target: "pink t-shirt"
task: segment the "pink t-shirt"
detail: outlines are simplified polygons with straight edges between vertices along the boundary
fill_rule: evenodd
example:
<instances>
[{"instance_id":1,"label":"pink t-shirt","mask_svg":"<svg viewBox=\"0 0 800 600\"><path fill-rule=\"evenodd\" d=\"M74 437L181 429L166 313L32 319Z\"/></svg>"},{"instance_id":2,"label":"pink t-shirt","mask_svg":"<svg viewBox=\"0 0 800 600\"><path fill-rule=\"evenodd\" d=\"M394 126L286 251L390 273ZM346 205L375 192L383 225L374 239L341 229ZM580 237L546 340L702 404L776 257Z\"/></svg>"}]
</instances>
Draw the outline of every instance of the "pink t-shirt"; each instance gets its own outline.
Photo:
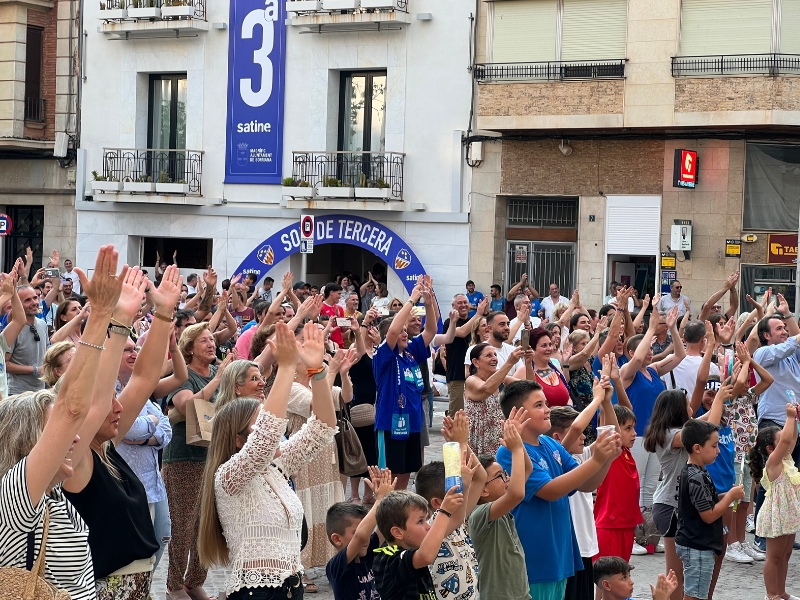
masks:
<instances>
[{"instance_id":1,"label":"pink t-shirt","mask_svg":"<svg viewBox=\"0 0 800 600\"><path fill-rule=\"evenodd\" d=\"M238 352L238 358L245 360L252 360L253 357L250 356L250 348L252 340L259 326L254 325L241 334L236 344L236 348Z\"/></svg>"}]
</instances>

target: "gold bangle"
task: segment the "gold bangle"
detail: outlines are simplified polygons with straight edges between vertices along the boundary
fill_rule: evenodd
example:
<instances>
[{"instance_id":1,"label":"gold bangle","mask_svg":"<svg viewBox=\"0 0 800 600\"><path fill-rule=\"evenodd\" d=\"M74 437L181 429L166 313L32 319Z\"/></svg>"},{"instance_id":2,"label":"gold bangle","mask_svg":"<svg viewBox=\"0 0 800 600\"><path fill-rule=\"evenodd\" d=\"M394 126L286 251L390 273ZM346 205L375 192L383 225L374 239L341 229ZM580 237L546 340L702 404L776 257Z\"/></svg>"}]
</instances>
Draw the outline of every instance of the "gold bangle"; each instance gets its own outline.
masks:
<instances>
[{"instance_id":1,"label":"gold bangle","mask_svg":"<svg viewBox=\"0 0 800 600\"><path fill-rule=\"evenodd\" d=\"M170 323L173 321L172 317L168 317L159 313L155 311L151 314L153 314L153 316L160 320Z\"/></svg>"},{"instance_id":2,"label":"gold bangle","mask_svg":"<svg viewBox=\"0 0 800 600\"><path fill-rule=\"evenodd\" d=\"M123 327L130 330L132 328L132 324L127 325L119 321L112 317L110 320L112 323L118 326Z\"/></svg>"}]
</instances>

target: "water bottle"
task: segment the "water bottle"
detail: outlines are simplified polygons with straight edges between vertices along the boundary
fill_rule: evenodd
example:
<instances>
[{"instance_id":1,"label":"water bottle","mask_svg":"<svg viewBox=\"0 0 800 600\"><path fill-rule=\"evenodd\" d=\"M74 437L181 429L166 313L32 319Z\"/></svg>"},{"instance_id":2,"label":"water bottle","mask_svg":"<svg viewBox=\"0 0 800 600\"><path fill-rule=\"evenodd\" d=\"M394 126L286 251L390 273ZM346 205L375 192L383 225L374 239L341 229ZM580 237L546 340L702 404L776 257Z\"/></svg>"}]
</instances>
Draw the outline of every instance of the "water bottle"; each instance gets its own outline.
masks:
<instances>
[{"instance_id":1,"label":"water bottle","mask_svg":"<svg viewBox=\"0 0 800 600\"><path fill-rule=\"evenodd\" d=\"M788 397L789 403L795 406L797 406L796 394L793 390L787 390L786 392ZM798 433L800 433L800 421L795 420L797 421Z\"/></svg>"},{"instance_id":2,"label":"water bottle","mask_svg":"<svg viewBox=\"0 0 800 600\"><path fill-rule=\"evenodd\" d=\"M461 472L461 451L459 442L447 442L443 444L442 452L445 469L445 491L449 491L453 486L457 486L457 492L463 492Z\"/></svg>"}]
</instances>

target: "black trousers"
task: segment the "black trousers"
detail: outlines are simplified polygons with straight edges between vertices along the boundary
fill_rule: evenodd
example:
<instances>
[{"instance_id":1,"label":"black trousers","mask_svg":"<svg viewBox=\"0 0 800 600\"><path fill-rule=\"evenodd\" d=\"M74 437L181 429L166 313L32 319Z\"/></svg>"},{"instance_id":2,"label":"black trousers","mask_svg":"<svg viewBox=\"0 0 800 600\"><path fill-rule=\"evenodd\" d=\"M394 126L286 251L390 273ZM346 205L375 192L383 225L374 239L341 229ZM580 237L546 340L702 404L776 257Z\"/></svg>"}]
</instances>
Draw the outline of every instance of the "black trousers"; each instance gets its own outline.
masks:
<instances>
[{"instance_id":1,"label":"black trousers","mask_svg":"<svg viewBox=\"0 0 800 600\"><path fill-rule=\"evenodd\" d=\"M582 557L583 569L576 572L573 576L568 578L565 591L565 600L594 600L594 589L592 559L589 557Z\"/></svg>"},{"instance_id":2,"label":"black trousers","mask_svg":"<svg viewBox=\"0 0 800 600\"><path fill-rule=\"evenodd\" d=\"M292 600L303 599L304 595L304 588L299 575L293 575L286 579L280 588L270 587L241 588L232 594L227 596L228 600Z\"/></svg>"}]
</instances>

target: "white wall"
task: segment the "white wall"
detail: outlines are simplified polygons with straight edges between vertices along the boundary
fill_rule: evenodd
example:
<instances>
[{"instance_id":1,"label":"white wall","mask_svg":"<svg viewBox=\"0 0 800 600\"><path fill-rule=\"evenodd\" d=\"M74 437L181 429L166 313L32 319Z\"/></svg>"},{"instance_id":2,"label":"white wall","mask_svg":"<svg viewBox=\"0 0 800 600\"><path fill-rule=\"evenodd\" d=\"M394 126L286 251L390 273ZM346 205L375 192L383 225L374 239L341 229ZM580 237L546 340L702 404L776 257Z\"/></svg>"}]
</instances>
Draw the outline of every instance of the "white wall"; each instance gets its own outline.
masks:
<instances>
[{"instance_id":1,"label":"white wall","mask_svg":"<svg viewBox=\"0 0 800 600\"><path fill-rule=\"evenodd\" d=\"M287 27L286 81L283 156L283 176L291 173L292 150L336 150L339 71L371 68L387 70L386 151L405 152L404 199L407 203L424 203L429 212L452 212L453 171L461 161L452 133L467 128L471 93L468 44L471 4L452 0L409 0L412 21L399 31L344 32L301 35L299 27ZM87 171L102 170L102 147L142 148L146 146L148 73L188 73L187 148L204 151L202 187L208 204L223 197L231 204L252 203L277 205L281 200L280 186L224 185L228 42L230 31L210 29L196 37L112 41L98 30L99 2L85 4L86 41L86 80L83 86L82 145L88 150ZM208 22L229 22L229 3L206 1ZM416 12L432 12L432 21L416 21Z\"/></svg>"}]
</instances>

